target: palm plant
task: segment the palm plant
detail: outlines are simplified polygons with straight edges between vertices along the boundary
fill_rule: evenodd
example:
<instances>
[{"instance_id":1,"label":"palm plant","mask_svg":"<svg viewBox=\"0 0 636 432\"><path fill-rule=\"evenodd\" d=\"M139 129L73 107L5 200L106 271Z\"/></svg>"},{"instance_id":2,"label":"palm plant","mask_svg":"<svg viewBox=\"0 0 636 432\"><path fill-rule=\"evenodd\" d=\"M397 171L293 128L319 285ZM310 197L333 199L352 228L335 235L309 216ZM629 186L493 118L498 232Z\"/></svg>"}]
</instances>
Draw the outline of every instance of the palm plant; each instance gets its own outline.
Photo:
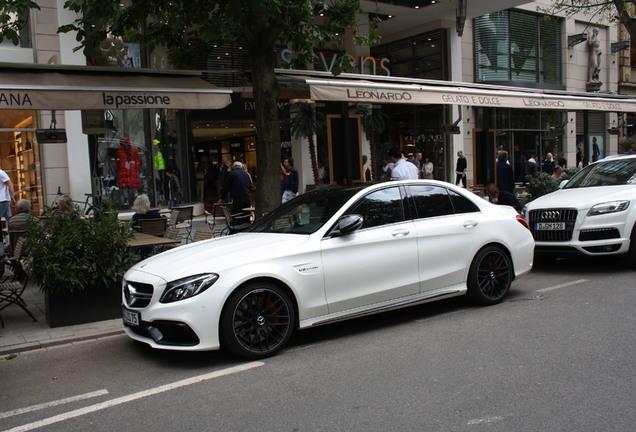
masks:
<instances>
[{"instance_id":1,"label":"palm plant","mask_svg":"<svg viewBox=\"0 0 636 432\"><path fill-rule=\"evenodd\" d=\"M314 135L321 130L325 128L326 123L324 114L316 111L314 104L306 102L298 102L294 104L298 109L295 116L292 119L290 123L291 130L295 138L306 137L308 140L314 183L319 185L320 179L318 168L317 155Z\"/></svg>"},{"instance_id":2,"label":"palm plant","mask_svg":"<svg viewBox=\"0 0 636 432\"><path fill-rule=\"evenodd\" d=\"M376 179L378 171L377 161L375 157L377 151L376 142L376 136L384 131L386 127L386 122L387 116L384 112L363 106L358 106L357 114L361 115L361 122L364 130L369 141L370 149L370 154L369 156L371 168L373 175L373 179Z\"/></svg>"}]
</instances>

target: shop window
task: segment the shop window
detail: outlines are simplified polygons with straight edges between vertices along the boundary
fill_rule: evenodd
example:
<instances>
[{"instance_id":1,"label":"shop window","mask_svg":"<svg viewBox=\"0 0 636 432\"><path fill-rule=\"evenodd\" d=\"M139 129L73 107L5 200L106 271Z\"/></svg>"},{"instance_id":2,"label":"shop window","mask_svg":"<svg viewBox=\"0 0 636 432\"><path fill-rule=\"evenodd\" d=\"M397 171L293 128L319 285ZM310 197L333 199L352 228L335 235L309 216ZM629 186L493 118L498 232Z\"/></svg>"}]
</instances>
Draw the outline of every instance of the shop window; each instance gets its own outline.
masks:
<instances>
[{"instance_id":1,"label":"shop window","mask_svg":"<svg viewBox=\"0 0 636 432\"><path fill-rule=\"evenodd\" d=\"M543 16L514 11L500 11L479 17L474 20L474 40L475 72L476 82L483 82L533 86L558 89L562 88L561 55L561 20L554 18L547 19Z\"/></svg>"}]
</instances>

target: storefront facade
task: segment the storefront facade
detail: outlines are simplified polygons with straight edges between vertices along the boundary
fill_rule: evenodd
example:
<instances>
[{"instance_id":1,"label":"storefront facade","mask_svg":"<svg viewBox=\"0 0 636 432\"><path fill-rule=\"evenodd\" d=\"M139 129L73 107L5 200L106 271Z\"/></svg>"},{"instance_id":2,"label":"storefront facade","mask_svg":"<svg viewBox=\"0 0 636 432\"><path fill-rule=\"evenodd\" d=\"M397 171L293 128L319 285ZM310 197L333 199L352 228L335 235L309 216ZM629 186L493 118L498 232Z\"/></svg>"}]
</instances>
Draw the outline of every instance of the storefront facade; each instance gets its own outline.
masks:
<instances>
[{"instance_id":1,"label":"storefront facade","mask_svg":"<svg viewBox=\"0 0 636 432\"><path fill-rule=\"evenodd\" d=\"M373 179L381 178L381 166L389 147L399 146L407 157L419 153L433 161L435 179L454 181L455 156L460 149L467 156L469 185L478 186L494 182L494 161L498 150L508 150L517 180L523 180L522 166L529 154L562 153L572 167L618 151L618 136L607 131L626 124L632 103L618 95L618 53L612 51L612 42L618 40L617 28L585 18L544 20L536 11L536 3L490 1L470 2L460 31L456 8L441 4L414 9L378 1L378 8L399 12L381 24L382 43L372 47L346 46L344 52L319 52L312 71L293 71L283 68L293 52L282 46L279 53L281 157L293 156L303 179L301 190L314 183L306 137L294 137L289 125L298 101L311 101L326 118L326 128L314 137L325 183L340 184L362 181L362 156L367 155L374 165ZM226 88L224 103L197 103L204 91L192 93L173 82L130 81L128 85L154 97L150 100L130 95L126 102L98 85L96 103L87 104L89 91L78 76L66 72L38 90L42 75L25 77L20 81L2 81L5 97L0 138L11 143L0 148L3 169L13 172L22 194L41 206L52 202L59 191L71 193L80 202L86 194L110 197L124 207L133 197L118 187L120 138L128 137L140 160L139 186L134 193L149 193L155 206L165 203L164 168L173 167L181 178L185 201L209 204L218 198L218 170L224 159L243 161L256 181L258 137L254 124L253 101L249 85L246 52L218 47L231 59L234 70L227 67L225 55L201 64L206 80L220 87L205 88L213 93ZM45 34L51 29L34 28L34 46L20 48L11 61L25 62L24 50L30 50L33 63L82 64L82 75L90 74L86 58L72 50L76 43L71 35ZM121 48L89 61L110 66L107 75L173 75L161 53L145 54L138 45L121 43ZM570 35L591 34L592 28L598 28L602 54L598 89L589 86L589 44L570 44ZM335 55L352 55L359 62L355 73L334 77L330 70ZM67 141L39 144L36 130L50 128L55 117L57 128L65 130ZM62 23L71 19L59 0L34 14L48 14ZM383 116L384 128L369 134L364 125L365 112ZM13 92L26 89L42 91L42 100L19 101ZM56 104L62 89L72 96L66 105ZM38 42L53 36L60 42L52 48ZM170 104L163 103L161 99L169 89ZM201 79L184 74L177 81ZM184 103L176 105L178 94L186 95ZM46 90L46 85L66 88ZM11 162L12 151L16 153L16 163Z\"/></svg>"}]
</instances>

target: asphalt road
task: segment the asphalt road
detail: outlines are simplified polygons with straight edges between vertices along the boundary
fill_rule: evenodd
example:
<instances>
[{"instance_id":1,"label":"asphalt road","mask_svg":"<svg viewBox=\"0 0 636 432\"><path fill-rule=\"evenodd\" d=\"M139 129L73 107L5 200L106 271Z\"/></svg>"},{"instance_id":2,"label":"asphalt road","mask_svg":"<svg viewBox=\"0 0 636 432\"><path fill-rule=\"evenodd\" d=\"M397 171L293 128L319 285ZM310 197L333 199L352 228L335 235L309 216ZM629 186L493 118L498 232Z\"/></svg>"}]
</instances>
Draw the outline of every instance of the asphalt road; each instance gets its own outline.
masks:
<instances>
[{"instance_id":1,"label":"asphalt road","mask_svg":"<svg viewBox=\"0 0 636 432\"><path fill-rule=\"evenodd\" d=\"M275 357L258 362L245 362L220 352L186 353L152 350L121 336L23 353L16 358L0 362L0 430L93 431L193 430L208 431L541 431L636 431L636 333L634 273L609 260L577 260L538 265L531 273L515 281L510 295L504 303L490 307L474 307L459 298L296 333L290 346Z\"/></svg>"}]
</instances>

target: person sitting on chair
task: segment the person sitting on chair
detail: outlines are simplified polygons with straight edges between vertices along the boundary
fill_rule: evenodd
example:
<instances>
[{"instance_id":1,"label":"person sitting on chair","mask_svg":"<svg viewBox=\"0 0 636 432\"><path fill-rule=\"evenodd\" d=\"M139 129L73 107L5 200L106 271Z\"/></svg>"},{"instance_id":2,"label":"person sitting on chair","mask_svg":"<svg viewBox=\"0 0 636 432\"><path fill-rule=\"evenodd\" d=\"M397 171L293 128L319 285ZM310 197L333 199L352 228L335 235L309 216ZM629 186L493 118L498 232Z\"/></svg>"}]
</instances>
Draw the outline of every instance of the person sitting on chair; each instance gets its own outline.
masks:
<instances>
[{"instance_id":1,"label":"person sitting on chair","mask_svg":"<svg viewBox=\"0 0 636 432\"><path fill-rule=\"evenodd\" d=\"M141 194L136 197L131 209L135 212L132 217L132 226L134 230L139 231L140 228L139 223L139 219L151 219L160 218L161 216L158 211L150 208L150 202L149 198L147 194Z\"/></svg>"},{"instance_id":2,"label":"person sitting on chair","mask_svg":"<svg viewBox=\"0 0 636 432\"><path fill-rule=\"evenodd\" d=\"M9 219L8 224L9 231L15 232L18 231L25 231L26 229L32 221L31 208L31 202L25 199L19 199L16 204L16 214Z\"/></svg>"}]
</instances>

